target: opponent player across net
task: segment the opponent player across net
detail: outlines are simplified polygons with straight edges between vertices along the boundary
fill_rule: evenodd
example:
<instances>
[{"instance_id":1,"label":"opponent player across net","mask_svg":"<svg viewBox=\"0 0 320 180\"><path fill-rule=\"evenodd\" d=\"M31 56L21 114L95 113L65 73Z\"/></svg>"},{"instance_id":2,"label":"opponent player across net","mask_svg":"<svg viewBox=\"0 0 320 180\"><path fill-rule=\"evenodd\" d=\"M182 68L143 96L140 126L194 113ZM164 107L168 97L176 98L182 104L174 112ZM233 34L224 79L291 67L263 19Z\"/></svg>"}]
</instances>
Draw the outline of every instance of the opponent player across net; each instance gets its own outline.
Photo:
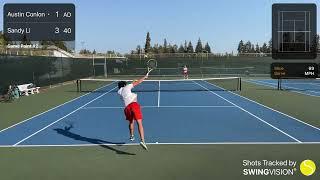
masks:
<instances>
[{"instance_id":1,"label":"opponent player across net","mask_svg":"<svg viewBox=\"0 0 320 180\"><path fill-rule=\"evenodd\" d=\"M134 142L134 122L135 120L137 124L140 137L141 140L140 145L146 150L148 149L145 142L144 132L144 128L142 122L143 117L142 114L140 105L138 102L137 98L137 94L133 93L131 90L135 87L142 83L149 75L149 73L157 67L157 61L153 59L150 59L147 64L147 68L148 70L145 76L138 80L136 80L129 84L128 85L126 81L122 81L118 82L118 89L119 87L118 93L123 101L125 106L124 113L126 118L129 122L129 126L130 140Z\"/></svg>"}]
</instances>

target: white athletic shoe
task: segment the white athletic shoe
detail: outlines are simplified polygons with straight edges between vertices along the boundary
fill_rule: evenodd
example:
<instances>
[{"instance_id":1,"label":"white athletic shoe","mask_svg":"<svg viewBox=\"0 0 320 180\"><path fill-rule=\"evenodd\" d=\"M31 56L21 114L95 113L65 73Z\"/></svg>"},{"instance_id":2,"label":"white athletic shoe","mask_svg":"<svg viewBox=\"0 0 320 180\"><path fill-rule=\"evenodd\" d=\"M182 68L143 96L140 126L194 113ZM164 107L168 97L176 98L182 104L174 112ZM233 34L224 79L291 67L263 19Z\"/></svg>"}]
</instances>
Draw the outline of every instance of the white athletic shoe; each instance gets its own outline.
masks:
<instances>
[{"instance_id":1,"label":"white athletic shoe","mask_svg":"<svg viewBox=\"0 0 320 180\"><path fill-rule=\"evenodd\" d=\"M140 144L143 149L148 150L147 146L146 146L145 142L141 141Z\"/></svg>"},{"instance_id":2,"label":"white athletic shoe","mask_svg":"<svg viewBox=\"0 0 320 180\"><path fill-rule=\"evenodd\" d=\"M131 136L130 137L130 141L134 141L135 139L133 135Z\"/></svg>"}]
</instances>

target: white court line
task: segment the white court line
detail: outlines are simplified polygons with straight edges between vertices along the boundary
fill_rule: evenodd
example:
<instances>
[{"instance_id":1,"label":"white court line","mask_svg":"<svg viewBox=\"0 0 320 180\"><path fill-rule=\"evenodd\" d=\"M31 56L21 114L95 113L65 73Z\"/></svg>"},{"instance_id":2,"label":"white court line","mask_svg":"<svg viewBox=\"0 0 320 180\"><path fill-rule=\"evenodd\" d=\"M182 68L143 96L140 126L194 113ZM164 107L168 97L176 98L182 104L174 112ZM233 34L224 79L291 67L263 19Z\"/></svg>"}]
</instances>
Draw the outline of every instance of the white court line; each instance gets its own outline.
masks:
<instances>
[{"instance_id":1,"label":"white court line","mask_svg":"<svg viewBox=\"0 0 320 180\"><path fill-rule=\"evenodd\" d=\"M262 82L257 80L252 80L253 79L249 80L243 80L246 82L252 83L260 85L269 87L273 88L277 88L277 85L275 84L263 82L265 81ZM290 89L289 92L292 92L308 96L316 97L320 97L320 96L311 94L304 93L300 91Z\"/></svg>"},{"instance_id":2,"label":"white court line","mask_svg":"<svg viewBox=\"0 0 320 180\"><path fill-rule=\"evenodd\" d=\"M286 81L282 83L287 84L291 84L295 85L295 84L299 85L299 84L303 85L308 84L318 86L320 86L320 85L316 84L318 83L312 82L294 82ZM262 79L260 80L265 80L263 79ZM283 80L285 80L284 78Z\"/></svg>"},{"instance_id":3,"label":"white court line","mask_svg":"<svg viewBox=\"0 0 320 180\"><path fill-rule=\"evenodd\" d=\"M43 128L30 135L23 139L13 145L14 146L15 146L21 143L35 135L49 127L54 124L58 122L72 114L76 112L87 105L100 98L107 94L116 88L117 87L115 87L110 90L104 93L97 97L85 104L81 106L75 110L62 117L46 126Z\"/></svg>"},{"instance_id":4,"label":"white court line","mask_svg":"<svg viewBox=\"0 0 320 180\"><path fill-rule=\"evenodd\" d=\"M229 91L229 93L230 93L237 96L247 100L254 103L259 105L263 107L273 111L281 114L290 118L291 119L292 119L306 125L320 131L320 128L317 127L307 123L299 119L289 115L280 111L274 109L258 102L250 99L246 97L240 95L236 93ZM205 81L203 81L213 86L217 86L213 84ZM223 89L222 87L221 89Z\"/></svg>"},{"instance_id":5,"label":"white court line","mask_svg":"<svg viewBox=\"0 0 320 180\"><path fill-rule=\"evenodd\" d=\"M320 86L320 84L314 83L309 83L312 85L316 86Z\"/></svg>"},{"instance_id":6,"label":"white court line","mask_svg":"<svg viewBox=\"0 0 320 180\"><path fill-rule=\"evenodd\" d=\"M312 82L283 82L284 85L288 84L289 85L307 85L316 86L320 86L319 84Z\"/></svg>"},{"instance_id":7,"label":"white court line","mask_svg":"<svg viewBox=\"0 0 320 180\"><path fill-rule=\"evenodd\" d=\"M237 106L235 106L142 106L142 108L233 108ZM84 107L81 109L122 109L125 107L119 107L121 106L117 107L118 106L112 107L103 107L97 106L99 107Z\"/></svg>"},{"instance_id":8,"label":"white court line","mask_svg":"<svg viewBox=\"0 0 320 180\"><path fill-rule=\"evenodd\" d=\"M300 143L301 143L301 141L292 136L278 128L267 122L261 118L257 116L245 109L239 106L225 98L214 92L210 90L204 86L196 82L194 82L203 88L207 90L211 93L223 99L233 105L237 107L241 110L245 112L259 120L264 123L277 130L283 134Z\"/></svg>"},{"instance_id":9,"label":"white court line","mask_svg":"<svg viewBox=\"0 0 320 180\"><path fill-rule=\"evenodd\" d=\"M80 108L82 109L124 109L124 107L120 106L108 107L98 106L92 107L94 106L89 107L91 106L87 107ZM155 105L154 107L156 107Z\"/></svg>"},{"instance_id":10,"label":"white court line","mask_svg":"<svg viewBox=\"0 0 320 180\"><path fill-rule=\"evenodd\" d=\"M311 144L309 145L316 144L314 145L320 144L320 142L300 142L302 143L296 142L212 142L192 143L178 143L172 142L174 143L161 142L157 143L155 142L145 143L148 145L306 145ZM106 146L140 146L140 144L138 143L131 143L117 144L105 143L103 144L55 144L43 145L39 144L31 145L18 145L14 146L10 145L0 145L0 148L27 148L48 147L85 147Z\"/></svg>"},{"instance_id":11,"label":"white court line","mask_svg":"<svg viewBox=\"0 0 320 180\"><path fill-rule=\"evenodd\" d=\"M159 106L159 108L233 108L236 106L230 106L232 105L226 106L228 105L223 106L225 105L222 105L218 106L220 105L205 106L200 105L198 106Z\"/></svg>"},{"instance_id":12,"label":"white court line","mask_svg":"<svg viewBox=\"0 0 320 180\"><path fill-rule=\"evenodd\" d=\"M70 100L64 103L47 110L41 113L24 120L10 126L1 130L0 129L0 133L16 126L30 120L39 116L53 110L58 108L62 106L72 102L83 97L88 95L92 93L92 92L90 92L85 94ZM107 85L106 85L95 90L93 92L101 89L109 86L114 83L112 83Z\"/></svg>"}]
</instances>

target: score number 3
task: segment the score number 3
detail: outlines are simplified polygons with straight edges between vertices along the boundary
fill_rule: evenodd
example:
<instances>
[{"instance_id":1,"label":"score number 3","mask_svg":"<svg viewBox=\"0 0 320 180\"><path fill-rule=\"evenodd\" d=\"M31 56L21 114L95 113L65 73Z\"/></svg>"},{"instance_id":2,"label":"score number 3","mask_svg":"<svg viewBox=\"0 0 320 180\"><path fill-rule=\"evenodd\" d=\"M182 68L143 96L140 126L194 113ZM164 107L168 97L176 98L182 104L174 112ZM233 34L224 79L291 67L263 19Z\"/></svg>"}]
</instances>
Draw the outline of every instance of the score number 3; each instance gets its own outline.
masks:
<instances>
[{"instance_id":1,"label":"score number 3","mask_svg":"<svg viewBox=\"0 0 320 180\"><path fill-rule=\"evenodd\" d=\"M63 31L63 33L70 34L71 34L72 30L71 28L64 28ZM59 34L60 33L60 29L57 27L55 27L55 34Z\"/></svg>"}]
</instances>

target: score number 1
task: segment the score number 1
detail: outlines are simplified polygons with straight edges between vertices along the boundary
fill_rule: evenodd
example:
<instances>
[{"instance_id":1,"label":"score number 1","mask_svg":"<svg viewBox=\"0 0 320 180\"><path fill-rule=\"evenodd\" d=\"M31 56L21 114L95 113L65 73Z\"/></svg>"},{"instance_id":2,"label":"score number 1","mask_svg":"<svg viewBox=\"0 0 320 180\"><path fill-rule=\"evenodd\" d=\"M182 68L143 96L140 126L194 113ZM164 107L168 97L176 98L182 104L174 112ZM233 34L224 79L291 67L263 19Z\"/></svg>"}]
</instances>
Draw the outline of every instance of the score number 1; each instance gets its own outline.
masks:
<instances>
[{"instance_id":1,"label":"score number 1","mask_svg":"<svg viewBox=\"0 0 320 180\"><path fill-rule=\"evenodd\" d=\"M64 17L68 18L72 17L72 13L70 12L64 12L62 17ZM56 11L56 17L59 17L59 11Z\"/></svg>"}]
</instances>

